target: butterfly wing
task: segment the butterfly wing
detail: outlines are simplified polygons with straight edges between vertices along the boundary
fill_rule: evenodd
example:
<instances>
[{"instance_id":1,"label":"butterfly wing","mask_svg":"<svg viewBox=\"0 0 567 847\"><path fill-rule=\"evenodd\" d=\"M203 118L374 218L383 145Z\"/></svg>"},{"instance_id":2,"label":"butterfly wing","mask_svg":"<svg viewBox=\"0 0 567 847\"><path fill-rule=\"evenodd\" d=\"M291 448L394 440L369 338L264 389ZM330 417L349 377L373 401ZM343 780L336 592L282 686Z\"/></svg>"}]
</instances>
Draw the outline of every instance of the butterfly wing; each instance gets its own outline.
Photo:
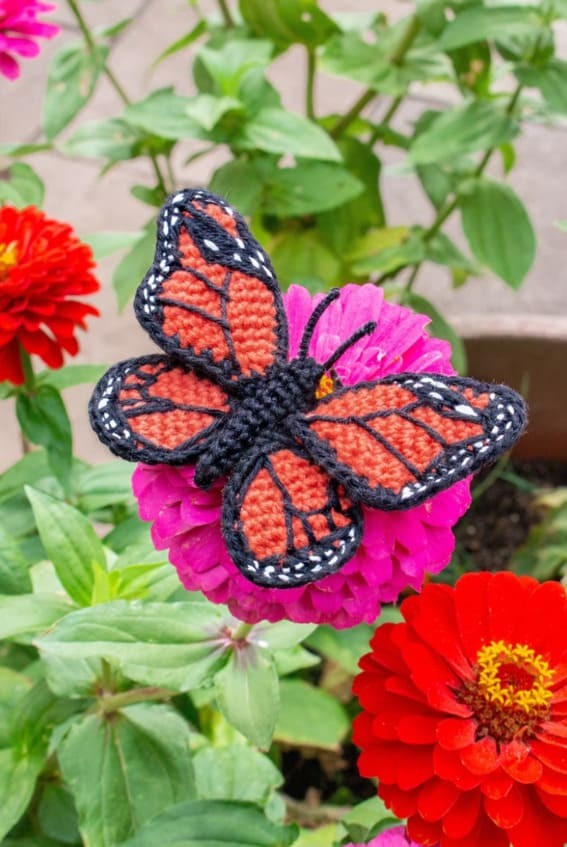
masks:
<instances>
[{"instance_id":1,"label":"butterfly wing","mask_svg":"<svg viewBox=\"0 0 567 847\"><path fill-rule=\"evenodd\" d=\"M270 449L263 449L251 454L238 466L226 485L223 504L223 532L230 555L242 574L252 582L265 587L290 588L318 580L336 571L354 555L362 537L362 518L360 508L351 502L340 485L311 460L297 443L281 441Z\"/></svg>"},{"instance_id":2,"label":"butterfly wing","mask_svg":"<svg viewBox=\"0 0 567 847\"><path fill-rule=\"evenodd\" d=\"M270 261L250 232L243 218L221 198L200 190L184 190L170 197L160 212L157 227L157 243L154 263L136 292L135 311L141 324L164 351L177 356L190 366L221 382L264 372L273 364L287 359L287 324L281 293Z\"/></svg>"},{"instance_id":3,"label":"butterfly wing","mask_svg":"<svg viewBox=\"0 0 567 847\"><path fill-rule=\"evenodd\" d=\"M117 455L129 460L156 463L180 464L198 458L208 438L218 431L230 409L228 396L220 386L162 355L151 355L122 362L114 366L101 378L91 398L89 410L91 423L99 438Z\"/></svg>"},{"instance_id":4,"label":"butterfly wing","mask_svg":"<svg viewBox=\"0 0 567 847\"><path fill-rule=\"evenodd\" d=\"M511 447L522 432L526 421L526 410L522 398L509 388L457 377L423 374L400 374L378 382L364 383L341 389L320 400L314 410L293 420L290 431L302 442L310 456L336 480L343 484L352 500L383 510L403 509L415 506L491 461Z\"/></svg>"}]
</instances>

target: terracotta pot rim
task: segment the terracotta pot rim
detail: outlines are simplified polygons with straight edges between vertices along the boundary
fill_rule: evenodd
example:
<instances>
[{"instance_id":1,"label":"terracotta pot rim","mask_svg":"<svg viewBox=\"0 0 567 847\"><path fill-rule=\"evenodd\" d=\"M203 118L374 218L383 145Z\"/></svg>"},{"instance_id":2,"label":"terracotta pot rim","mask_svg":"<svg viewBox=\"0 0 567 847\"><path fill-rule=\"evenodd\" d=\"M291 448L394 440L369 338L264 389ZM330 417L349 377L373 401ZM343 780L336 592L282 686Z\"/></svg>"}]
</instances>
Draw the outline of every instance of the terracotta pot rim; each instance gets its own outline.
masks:
<instances>
[{"instance_id":1,"label":"terracotta pot rim","mask_svg":"<svg viewBox=\"0 0 567 847\"><path fill-rule=\"evenodd\" d=\"M472 313L465 316L461 315L448 318L459 335L465 339L496 337L515 339L542 339L567 343L567 316L557 316L542 314L521 313L515 314L506 313L489 315L485 313Z\"/></svg>"}]
</instances>

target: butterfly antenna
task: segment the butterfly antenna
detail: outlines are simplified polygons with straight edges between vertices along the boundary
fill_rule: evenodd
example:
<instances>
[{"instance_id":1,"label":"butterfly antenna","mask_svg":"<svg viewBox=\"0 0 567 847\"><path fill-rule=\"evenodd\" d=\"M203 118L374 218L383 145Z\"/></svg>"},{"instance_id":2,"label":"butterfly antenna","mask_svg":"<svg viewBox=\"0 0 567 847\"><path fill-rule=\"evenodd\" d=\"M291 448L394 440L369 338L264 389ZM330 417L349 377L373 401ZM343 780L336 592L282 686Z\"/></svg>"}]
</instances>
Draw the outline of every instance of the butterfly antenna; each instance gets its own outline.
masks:
<instances>
[{"instance_id":1,"label":"butterfly antenna","mask_svg":"<svg viewBox=\"0 0 567 847\"><path fill-rule=\"evenodd\" d=\"M334 301L340 296L340 290L336 288L330 290L328 294L316 307L312 313L306 325L299 348L299 358L305 358L307 355L308 347L316 325L323 314L331 304Z\"/></svg>"},{"instance_id":2,"label":"butterfly antenna","mask_svg":"<svg viewBox=\"0 0 567 847\"><path fill-rule=\"evenodd\" d=\"M377 324L376 322L371 321L360 327L356 332L340 345L326 362L321 366L327 371L330 369L346 351L363 337L372 334L376 328Z\"/></svg>"}]
</instances>

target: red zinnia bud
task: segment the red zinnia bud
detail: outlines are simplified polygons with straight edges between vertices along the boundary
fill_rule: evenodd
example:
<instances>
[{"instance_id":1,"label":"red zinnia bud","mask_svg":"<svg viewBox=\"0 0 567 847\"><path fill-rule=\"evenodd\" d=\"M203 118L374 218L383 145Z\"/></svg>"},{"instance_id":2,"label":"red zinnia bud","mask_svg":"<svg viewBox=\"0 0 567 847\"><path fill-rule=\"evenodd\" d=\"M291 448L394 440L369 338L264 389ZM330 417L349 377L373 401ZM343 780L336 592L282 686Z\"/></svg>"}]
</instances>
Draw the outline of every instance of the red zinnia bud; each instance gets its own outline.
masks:
<instances>
[{"instance_id":1,"label":"red zinnia bud","mask_svg":"<svg viewBox=\"0 0 567 847\"><path fill-rule=\"evenodd\" d=\"M539 584L536 580L507 573L474 573L461 578L455 587L427 585L420 596L408 598L401 607L405 622L380 626L371 642L371 652L363 657L354 690L364 711L355 720L354 740L362 749L358 767L364 776L379 778L378 793L398 817L408 817L408 834L420 844L447 847L563 847L567 839L567 594L560 583Z\"/></svg>"},{"instance_id":2,"label":"red zinnia bud","mask_svg":"<svg viewBox=\"0 0 567 847\"><path fill-rule=\"evenodd\" d=\"M20 346L28 353L37 355L52 369L63 365L63 351L75 356L79 349L75 334L77 328L86 329L85 321L86 315L98 315L97 309L73 298L97 291L100 286L92 272L94 264L91 248L77 238L69 225L49 218L34 206L20 210L7 206L0 209L0 381L7 380L19 385L24 379L20 356Z\"/></svg>"}]
</instances>

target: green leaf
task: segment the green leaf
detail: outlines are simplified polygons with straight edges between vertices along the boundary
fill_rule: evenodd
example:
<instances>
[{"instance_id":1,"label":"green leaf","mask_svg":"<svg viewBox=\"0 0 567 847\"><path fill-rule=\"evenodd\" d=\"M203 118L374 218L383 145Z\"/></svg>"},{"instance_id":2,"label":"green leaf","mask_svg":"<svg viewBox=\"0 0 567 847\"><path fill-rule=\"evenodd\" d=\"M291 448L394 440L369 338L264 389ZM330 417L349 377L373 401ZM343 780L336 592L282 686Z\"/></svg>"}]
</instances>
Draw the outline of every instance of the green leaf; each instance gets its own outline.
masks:
<instances>
[{"instance_id":1,"label":"green leaf","mask_svg":"<svg viewBox=\"0 0 567 847\"><path fill-rule=\"evenodd\" d=\"M446 340L450 343L452 351L451 361L458 373L465 374L467 370L467 360L465 347L463 342L453 328L445 319L430 301L421 296L409 291L404 296L404 303L406 303L417 312L429 316L431 321L427 329L430 335Z\"/></svg>"},{"instance_id":2,"label":"green leaf","mask_svg":"<svg viewBox=\"0 0 567 847\"><path fill-rule=\"evenodd\" d=\"M194 756L194 764L197 792L199 799L220 799L252 802L263 807L267 804L275 789L283 785L283 777L269 758L250 747L239 742L225 747L204 747Z\"/></svg>"},{"instance_id":3,"label":"green leaf","mask_svg":"<svg viewBox=\"0 0 567 847\"><path fill-rule=\"evenodd\" d=\"M9 179L0 179L0 204L6 203L21 208L30 205L41 207L44 199L44 185L41 179L28 164L18 162L13 164L7 169Z\"/></svg>"},{"instance_id":4,"label":"green leaf","mask_svg":"<svg viewBox=\"0 0 567 847\"><path fill-rule=\"evenodd\" d=\"M261 163L256 160L236 159L226 163L216 170L210 182L210 190L224 197L238 208L242 214L251 216L256 212L263 196L263 183L267 176L267 171L271 171L275 168L270 160Z\"/></svg>"},{"instance_id":5,"label":"green leaf","mask_svg":"<svg viewBox=\"0 0 567 847\"><path fill-rule=\"evenodd\" d=\"M50 472L45 451L39 450L25 454L21 459L0 475L0 502L15 495L20 493L24 485L28 483L35 482L49 475Z\"/></svg>"},{"instance_id":6,"label":"green leaf","mask_svg":"<svg viewBox=\"0 0 567 847\"><path fill-rule=\"evenodd\" d=\"M47 555L52 562L61 583L72 599L84 607L91 602L94 584L93 567L95 563L105 568L106 560L103 546L88 520L77 510L68 504L53 498L28 486L26 492L34 513L39 534Z\"/></svg>"},{"instance_id":7,"label":"green leaf","mask_svg":"<svg viewBox=\"0 0 567 847\"><path fill-rule=\"evenodd\" d=\"M28 156L39 152L43 152L52 149L52 145L48 143L28 144L11 144L0 144L0 155L7 156L15 158Z\"/></svg>"},{"instance_id":8,"label":"green leaf","mask_svg":"<svg viewBox=\"0 0 567 847\"><path fill-rule=\"evenodd\" d=\"M43 790L37 813L41 831L49 837L66 844L76 844L80 842L77 813L72 796L66 787L55 783L48 783Z\"/></svg>"},{"instance_id":9,"label":"green leaf","mask_svg":"<svg viewBox=\"0 0 567 847\"><path fill-rule=\"evenodd\" d=\"M299 115L276 108L263 108L244 127L240 133L234 140L234 145L241 150L261 150L271 153L292 155L304 158L317 159L325 161L341 161L341 155L338 149L327 133L322 130L318 125Z\"/></svg>"},{"instance_id":10,"label":"green leaf","mask_svg":"<svg viewBox=\"0 0 567 847\"><path fill-rule=\"evenodd\" d=\"M311 624L299 624L285 620L274 623L260 622L254 626L248 638L252 642L261 646L267 646L271 651L287 649L294 647L309 637L311 633L315 630L315 625Z\"/></svg>"},{"instance_id":11,"label":"green leaf","mask_svg":"<svg viewBox=\"0 0 567 847\"><path fill-rule=\"evenodd\" d=\"M165 88L153 92L145 99L127 106L124 112L124 119L129 125L152 135L171 140L177 140L181 138L208 138L208 134L204 132L198 121L191 117L189 111L193 98L177 95L172 88Z\"/></svg>"},{"instance_id":12,"label":"green leaf","mask_svg":"<svg viewBox=\"0 0 567 847\"><path fill-rule=\"evenodd\" d=\"M294 283L302 284L315 292L328 287L339 280L341 267L340 260L324 242L320 234L315 230L308 230L284 232L271 244L270 254L280 282L285 286Z\"/></svg>"},{"instance_id":13,"label":"green leaf","mask_svg":"<svg viewBox=\"0 0 567 847\"><path fill-rule=\"evenodd\" d=\"M370 639L374 631L372 627L364 624L349 629L336 630L327 625L319 626L307 640L307 646L315 650L333 661L350 674L354 675L359 672L358 662L362 655L368 652Z\"/></svg>"},{"instance_id":14,"label":"green leaf","mask_svg":"<svg viewBox=\"0 0 567 847\"><path fill-rule=\"evenodd\" d=\"M567 115L567 62L559 59L552 59L545 67L517 68L515 72L518 79L524 86L538 88L549 107L560 114Z\"/></svg>"},{"instance_id":15,"label":"green leaf","mask_svg":"<svg viewBox=\"0 0 567 847\"><path fill-rule=\"evenodd\" d=\"M206 131L208 136L226 114L234 112L239 113L244 113L244 106L239 100L234 97L224 96L219 97L211 94L204 93L192 98L187 107L188 114Z\"/></svg>"},{"instance_id":16,"label":"green leaf","mask_svg":"<svg viewBox=\"0 0 567 847\"><path fill-rule=\"evenodd\" d=\"M255 805L221 800L201 800L182 804L166 811L141 827L139 831L121 847L154 847L158 844L168 847L231 847L289 847L297 838L297 828L293 826L283 826L271 823Z\"/></svg>"},{"instance_id":17,"label":"green leaf","mask_svg":"<svg viewBox=\"0 0 567 847\"><path fill-rule=\"evenodd\" d=\"M93 364L77 365L71 364L56 370L46 369L40 372L37 377L37 380L40 384L49 385L59 392L70 387L82 384L96 382L103 374L108 366Z\"/></svg>"},{"instance_id":18,"label":"green leaf","mask_svg":"<svg viewBox=\"0 0 567 847\"><path fill-rule=\"evenodd\" d=\"M280 684L280 693L281 709L274 736L276 740L298 746L304 746L336 751L349 730L350 721L343 707L332 697L324 691L302 681L283 679Z\"/></svg>"},{"instance_id":19,"label":"green leaf","mask_svg":"<svg viewBox=\"0 0 567 847\"><path fill-rule=\"evenodd\" d=\"M221 711L228 721L247 738L262 749L269 749L279 709L279 681L273 660L266 650L253 644L247 644L234 649L226 666L215 675L215 684L218 704Z\"/></svg>"},{"instance_id":20,"label":"green leaf","mask_svg":"<svg viewBox=\"0 0 567 847\"><path fill-rule=\"evenodd\" d=\"M294 843L294 847L334 847L336 840L337 826L334 824L329 824L313 829L301 829L298 840Z\"/></svg>"},{"instance_id":21,"label":"green leaf","mask_svg":"<svg viewBox=\"0 0 567 847\"><path fill-rule=\"evenodd\" d=\"M463 228L472 252L477 260L491 269L513 288L517 289L533 264L536 248L536 237L529 217L520 199L508 186L488 179L479 179L471 186L470 191L459 197L459 207L461 211Z\"/></svg>"},{"instance_id":22,"label":"green leaf","mask_svg":"<svg viewBox=\"0 0 567 847\"><path fill-rule=\"evenodd\" d=\"M280 217L291 217L317 213L333 209L359 196L364 190L363 183L340 166L318 162L301 162L292 168L286 168L275 170L266 187L266 195L264 203L264 212Z\"/></svg>"},{"instance_id":23,"label":"green leaf","mask_svg":"<svg viewBox=\"0 0 567 847\"><path fill-rule=\"evenodd\" d=\"M200 19L194 27L187 33L168 46L153 62L153 68L168 58L185 49L201 37L207 30L207 23L205 19Z\"/></svg>"},{"instance_id":24,"label":"green leaf","mask_svg":"<svg viewBox=\"0 0 567 847\"><path fill-rule=\"evenodd\" d=\"M0 594L13 595L32 593L32 585L28 570L26 559L16 539L0 525Z\"/></svg>"},{"instance_id":25,"label":"green leaf","mask_svg":"<svg viewBox=\"0 0 567 847\"><path fill-rule=\"evenodd\" d=\"M37 778L44 762L36 756L20 756L11 748L0 750L0 796L2 800L0 807L0 838L4 837L14 826L24 813L34 793Z\"/></svg>"},{"instance_id":26,"label":"green leaf","mask_svg":"<svg viewBox=\"0 0 567 847\"><path fill-rule=\"evenodd\" d=\"M155 250L155 237L154 220L146 227L142 235L134 245L132 249L120 262L114 271L112 283L117 299L118 307L121 311L132 297L152 263L154 258Z\"/></svg>"},{"instance_id":27,"label":"green leaf","mask_svg":"<svg viewBox=\"0 0 567 847\"><path fill-rule=\"evenodd\" d=\"M139 132L124 120L112 118L106 120L84 123L62 146L63 151L70 156L107 159L109 163L113 163L132 159L142 154L142 138Z\"/></svg>"},{"instance_id":28,"label":"green leaf","mask_svg":"<svg viewBox=\"0 0 567 847\"><path fill-rule=\"evenodd\" d=\"M475 101L464 106L458 106L441 113L429 125L411 144L409 158L414 165L422 165L446 161L450 159L493 147L508 141L517 134L517 124L495 104L489 101Z\"/></svg>"},{"instance_id":29,"label":"green leaf","mask_svg":"<svg viewBox=\"0 0 567 847\"><path fill-rule=\"evenodd\" d=\"M205 93L231 97L238 97L242 85L247 76L254 71L261 70L269 64L274 50L273 44L266 40L233 38L216 48L208 45L200 49L193 69L195 80L200 91Z\"/></svg>"},{"instance_id":30,"label":"green leaf","mask_svg":"<svg viewBox=\"0 0 567 847\"><path fill-rule=\"evenodd\" d=\"M452 50L469 44L488 39L495 39L502 35L521 34L541 25L540 8L536 5L515 5L488 6L480 5L468 5L458 12L454 20L450 21L441 35L440 44L443 50Z\"/></svg>"},{"instance_id":31,"label":"green leaf","mask_svg":"<svg viewBox=\"0 0 567 847\"><path fill-rule=\"evenodd\" d=\"M18 394L16 401L16 413L21 429L30 442L42 446L46 449L51 470L66 491L68 490L72 459L72 441L71 426L65 406L57 389L53 385L41 384L31 394L25 393Z\"/></svg>"},{"instance_id":32,"label":"green leaf","mask_svg":"<svg viewBox=\"0 0 567 847\"><path fill-rule=\"evenodd\" d=\"M405 227L395 227L371 232L360 242L355 247L357 255L362 252L361 245L367 244L372 252L364 258L356 259L353 263L353 269L356 274L363 276L370 273L379 273L386 274L391 273L401 268L423 261L425 257L425 247L421 231L415 230L408 233ZM388 246L382 246L385 235L390 233L399 243Z\"/></svg>"},{"instance_id":33,"label":"green leaf","mask_svg":"<svg viewBox=\"0 0 567 847\"><path fill-rule=\"evenodd\" d=\"M395 826L399 826L401 822L387 809L379 797L374 797L357 805L345 815L340 824L340 828L346 836L359 840L366 841L372 838L379 833Z\"/></svg>"},{"instance_id":34,"label":"green leaf","mask_svg":"<svg viewBox=\"0 0 567 847\"><path fill-rule=\"evenodd\" d=\"M88 101L92 95L109 52L108 47L98 44L95 53L89 52L82 41L65 44L55 55L50 64L47 83L47 90L43 108L42 125L47 138L50 142L67 126Z\"/></svg>"},{"instance_id":35,"label":"green leaf","mask_svg":"<svg viewBox=\"0 0 567 847\"><path fill-rule=\"evenodd\" d=\"M37 643L42 653L80 659L97 656L116 662L125 676L143 685L156 685L180 691L186 691L208 682L226 661L226 650L221 635L227 620L226 613L220 608L204 602L192 601L180 603L146 603L118 600L106 604L80 610L63 620Z\"/></svg>"},{"instance_id":36,"label":"green leaf","mask_svg":"<svg viewBox=\"0 0 567 847\"><path fill-rule=\"evenodd\" d=\"M91 512L104 507L120 503L127 503L132 502L133 498L131 485L132 469L131 465L122 461L113 460L87 469L80 475L76 485L76 493L80 510L86 512Z\"/></svg>"},{"instance_id":37,"label":"green leaf","mask_svg":"<svg viewBox=\"0 0 567 847\"><path fill-rule=\"evenodd\" d=\"M0 639L4 639L32 635L45 631L74 608L70 603L56 594L42 593L7 596L0 596Z\"/></svg>"},{"instance_id":38,"label":"green leaf","mask_svg":"<svg viewBox=\"0 0 567 847\"><path fill-rule=\"evenodd\" d=\"M267 3L263 0L240 0L239 7L244 19L258 36L268 38L277 44L285 47L298 42L314 47L325 42L330 35L338 29L334 21L319 8L316 0L281 0L277 3Z\"/></svg>"},{"instance_id":39,"label":"green leaf","mask_svg":"<svg viewBox=\"0 0 567 847\"><path fill-rule=\"evenodd\" d=\"M195 795L189 744L189 727L178 713L164 705L136 704L109 718L91 715L74 724L59 746L58 757L63 775L73 794L79 814L79 825L86 847L112 847L132 835L145 821L178 802L192 799Z\"/></svg>"},{"instance_id":40,"label":"green leaf","mask_svg":"<svg viewBox=\"0 0 567 847\"><path fill-rule=\"evenodd\" d=\"M556 221L554 222L554 226L561 231L566 232L567 232L567 220L563 221Z\"/></svg>"},{"instance_id":41,"label":"green leaf","mask_svg":"<svg viewBox=\"0 0 567 847\"><path fill-rule=\"evenodd\" d=\"M20 700L32 688L32 683L28 677L5 666L0 666L0 749L11 746L14 716L17 712Z\"/></svg>"}]
</instances>

